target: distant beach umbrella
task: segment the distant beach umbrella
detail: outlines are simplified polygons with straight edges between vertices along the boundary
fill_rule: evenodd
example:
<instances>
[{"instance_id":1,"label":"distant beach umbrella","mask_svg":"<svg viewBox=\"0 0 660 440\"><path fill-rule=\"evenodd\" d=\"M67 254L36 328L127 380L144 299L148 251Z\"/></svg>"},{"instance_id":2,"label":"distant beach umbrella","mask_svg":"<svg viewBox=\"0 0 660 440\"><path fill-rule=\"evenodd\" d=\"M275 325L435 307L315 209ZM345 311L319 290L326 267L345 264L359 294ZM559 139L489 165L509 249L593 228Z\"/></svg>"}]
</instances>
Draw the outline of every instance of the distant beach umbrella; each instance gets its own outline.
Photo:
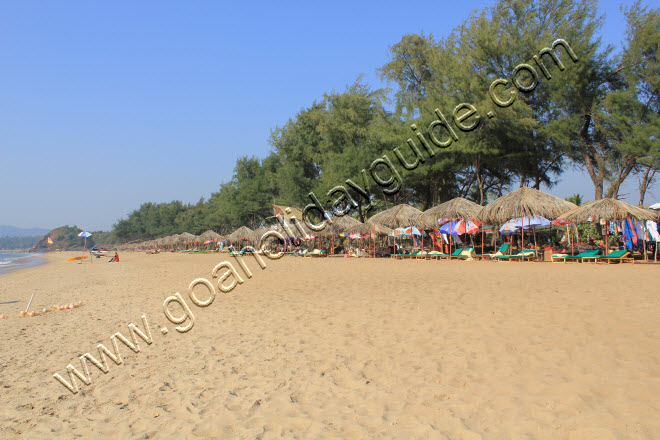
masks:
<instances>
[{"instance_id":1,"label":"distant beach umbrella","mask_svg":"<svg viewBox=\"0 0 660 440\"><path fill-rule=\"evenodd\" d=\"M418 209L408 204L401 204L376 214L367 220L367 223L376 224L390 228L406 227L410 226L421 226L421 223L418 225L419 216L423 213Z\"/></svg>"},{"instance_id":2,"label":"distant beach umbrella","mask_svg":"<svg viewBox=\"0 0 660 440\"><path fill-rule=\"evenodd\" d=\"M241 227L237 229L233 232L227 236L227 239L232 242L245 241L252 241L254 237L254 231L249 228L245 226L241 226Z\"/></svg>"},{"instance_id":3,"label":"distant beach umbrella","mask_svg":"<svg viewBox=\"0 0 660 440\"><path fill-rule=\"evenodd\" d=\"M479 222L475 222L470 220L461 219L454 227L453 231L458 235L467 234L472 234L479 231L480 225L483 223Z\"/></svg>"},{"instance_id":4,"label":"distant beach umbrella","mask_svg":"<svg viewBox=\"0 0 660 440\"><path fill-rule=\"evenodd\" d=\"M86 231L83 231L78 234L79 237L83 237L84 239L84 243L83 252L84 252L86 245L86 238L92 236L92 234Z\"/></svg>"},{"instance_id":5,"label":"distant beach umbrella","mask_svg":"<svg viewBox=\"0 0 660 440\"><path fill-rule=\"evenodd\" d=\"M403 232L404 235L410 236L415 235L420 236L421 234L417 227L413 226L407 228L405 228Z\"/></svg>"},{"instance_id":6,"label":"distant beach umbrella","mask_svg":"<svg viewBox=\"0 0 660 440\"><path fill-rule=\"evenodd\" d=\"M480 205L464 198L457 197L425 211L421 214L419 220L426 226L437 226L438 222L444 219L465 219L472 220L477 218L483 207Z\"/></svg>"},{"instance_id":7,"label":"distant beach umbrella","mask_svg":"<svg viewBox=\"0 0 660 440\"><path fill-rule=\"evenodd\" d=\"M576 205L560 198L529 187L522 187L497 199L485 206L478 216L478 220L484 221L488 223L497 223L502 224L513 218L529 217L541 216L545 218L554 220L567 211L576 207Z\"/></svg>"},{"instance_id":8,"label":"distant beach umbrella","mask_svg":"<svg viewBox=\"0 0 660 440\"><path fill-rule=\"evenodd\" d=\"M500 233L512 233L519 232L521 228L528 229L533 227L548 226L554 223L540 216L536 216L534 217L515 218L506 222L500 229Z\"/></svg>"},{"instance_id":9,"label":"distant beach umbrella","mask_svg":"<svg viewBox=\"0 0 660 440\"><path fill-rule=\"evenodd\" d=\"M558 216L562 220L572 222L581 222L601 220L624 220L628 218L632 218L638 220L658 220L658 214L616 199L606 198L587 203L567 211Z\"/></svg>"},{"instance_id":10,"label":"distant beach umbrella","mask_svg":"<svg viewBox=\"0 0 660 440\"><path fill-rule=\"evenodd\" d=\"M625 220L629 218L645 221L649 220L654 221L658 221L658 213L635 206L616 199L604 198L574 208L558 216L562 220L572 222L604 221L605 241L606 254L609 250L608 229L608 222L612 220Z\"/></svg>"}]
</instances>

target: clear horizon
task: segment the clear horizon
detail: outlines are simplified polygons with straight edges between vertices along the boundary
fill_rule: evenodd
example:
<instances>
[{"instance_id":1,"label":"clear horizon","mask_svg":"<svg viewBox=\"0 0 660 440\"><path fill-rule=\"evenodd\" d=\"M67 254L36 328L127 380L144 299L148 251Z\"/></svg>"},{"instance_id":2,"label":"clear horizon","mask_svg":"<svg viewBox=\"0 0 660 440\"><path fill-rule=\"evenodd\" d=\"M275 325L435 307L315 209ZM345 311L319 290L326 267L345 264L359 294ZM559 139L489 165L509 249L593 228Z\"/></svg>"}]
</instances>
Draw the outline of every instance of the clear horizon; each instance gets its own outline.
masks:
<instances>
[{"instance_id":1,"label":"clear horizon","mask_svg":"<svg viewBox=\"0 0 660 440\"><path fill-rule=\"evenodd\" d=\"M166 202L177 200L192 204L218 190L221 183L230 180L237 157L244 155L264 157L270 149L267 140L272 130L333 89L342 90L362 74L372 88L388 87L375 71L388 61L388 47L397 43L404 34L424 32L441 39L484 3L472 0L442 6L428 0L411 8L391 3L351 3L276 5L271 3L227 6L203 4L188 9L173 1L148 4L121 2L110 4L23 2L3 5L1 49L5 59L3 101L0 111L3 122L3 151L0 225L50 229L69 224L88 230L110 230L112 225L145 202ZM599 11L606 16L601 31L603 43L621 47L626 25L618 6L629 2L600 2ZM585 171L567 170L549 193L562 197L577 193L593 201L593 186ZM621 192L625 201L638 204L637 178L628 177ZM646 204L658 203L658 185L647 192Z\"/></svg>"}]
</instances>

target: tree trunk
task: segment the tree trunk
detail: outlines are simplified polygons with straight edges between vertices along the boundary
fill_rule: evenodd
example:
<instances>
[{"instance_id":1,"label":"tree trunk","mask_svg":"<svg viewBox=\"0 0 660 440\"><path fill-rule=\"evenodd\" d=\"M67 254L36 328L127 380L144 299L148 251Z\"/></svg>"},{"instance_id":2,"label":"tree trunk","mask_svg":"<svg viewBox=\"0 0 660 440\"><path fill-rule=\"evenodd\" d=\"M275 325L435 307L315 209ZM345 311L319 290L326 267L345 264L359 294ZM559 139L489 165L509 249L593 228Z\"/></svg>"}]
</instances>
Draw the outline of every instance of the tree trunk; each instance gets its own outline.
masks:
<instances>
[{"instance_id":1,"label":"tree trunk","mask_svg":"<svg viewBox=\"0 0 660 440\"><path fill-rule=\"evenodd\" d=\"M627 158L626 162L621 168L617 177L617 178L608 189L606 196L607 198L611 198L618 199L618 195L620 187L623 182L628 176L633 169L635 168L636 162L635 158Z\"/></svg>"},{"instance_id":2,"label":"tree trunk","mask_svg":"<svg viewBox=\"0 0 660 440\"><path fill-rule=\"evenodd\" d=\"M484 198L484 180L481 175L481 169L480 165L481 161L481 153L476 154L475 167L475 176L479 191L479 204L483 206Z\"/></svg>"},{"instance_id":3,"label":"tree trunk","mask_svg":"<svg viewBox=\"0 0 660 440\"><path fill-rule=\"evenodd\" d=\"M647 166L642 179L639 186L640 195L639 206L643 206L644 201L645 197L645 193L652 184L654 180L655 175L658 169L655 165L656 160L654 158Z\"/></svg>"},{"instance_id":4,"label":"tree trunk","mask_svg":"<svg viewBox=\"0 0 660 440\"><path fill-rule=\"evenodd\" d=\"M582 128L580 132L580 153L585 163L585 166L594 186L595 191L594 196L595 201L603 198L603 193L605 169L605 161L603 157L599 155L597 151L593 148L591 138L588 131L592 121L590 113L586 113L584 116L585 120ZM596 162L595 165L591 158L592 153Z\"/></svg>"}]
</instances>

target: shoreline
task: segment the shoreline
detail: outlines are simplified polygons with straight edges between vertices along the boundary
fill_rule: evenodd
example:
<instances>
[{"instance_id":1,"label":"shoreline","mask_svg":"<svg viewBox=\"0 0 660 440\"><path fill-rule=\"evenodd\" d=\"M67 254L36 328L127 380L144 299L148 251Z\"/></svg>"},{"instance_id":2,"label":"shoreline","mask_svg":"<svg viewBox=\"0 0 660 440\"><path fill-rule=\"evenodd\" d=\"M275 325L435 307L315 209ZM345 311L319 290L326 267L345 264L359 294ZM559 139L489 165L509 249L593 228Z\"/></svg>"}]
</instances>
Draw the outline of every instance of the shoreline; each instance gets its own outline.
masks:
<instances>
[{"instance_id":1,"label":"shoreline","mask_svg":"<svg viewBox=\"0 0 660 440\"><path fill-rule=\"evenodd\" d=\"M36 255L32 255L20 257L15 260L14 259L10 265L0 266L0 275L2 275L16 271L29 268L34 267L40 266L45 264L49 261L45 256L45 254L38 254ZM10 251L2 251L5 252L12 252ZM23 253L21 252L15 252L18 253Z\"/></svg>"}]
</instances>

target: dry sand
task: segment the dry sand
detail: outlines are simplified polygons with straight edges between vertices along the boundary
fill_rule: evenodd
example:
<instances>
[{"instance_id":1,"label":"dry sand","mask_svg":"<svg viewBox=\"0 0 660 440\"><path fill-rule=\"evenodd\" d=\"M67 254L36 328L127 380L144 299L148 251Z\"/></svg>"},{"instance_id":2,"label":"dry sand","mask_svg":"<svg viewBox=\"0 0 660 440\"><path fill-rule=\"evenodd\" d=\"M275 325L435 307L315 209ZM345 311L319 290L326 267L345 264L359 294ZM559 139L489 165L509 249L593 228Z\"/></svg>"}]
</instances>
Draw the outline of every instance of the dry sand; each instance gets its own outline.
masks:
<instances>
[{"instance_id":1,"label":"dry sand","mask_svg":"<svg viewBox=\"0 0 660 440\"><path fill-rule=\"evenodd\" d=\"M194 307L186 293L189 282L199 277L211 279L211 270L224 256L215 254L201 255L120 253L120 264L107 264L107 258L81 264L64 262L71 254L48 254L49 264L0 275L0 313L11 317L1 321L0 364L1 438L105 438L358 439L552 439L591 440L660 438L660 271L656 264L608 266L571 264L423 261L285 257L260 270L250 256L247 262L255 275L229 293L220 293L208 308ZM109 363L108 375L89 364L92 383L74 395L53 378L53 373L66 374L67 363L81 369L78 357L87 352L98 358L97 343L112 349L109 336L118 331L128 336L129 321L142 328L140 315L146 314L154 342L149 346L139 339L140 353L134 353L120 343L124 364ZM195 315L194 328L179 334L163 314L163 300L180 291ZM82 300L87 304L79 309L50 312L34 318L17 318L32 292L37 292L31 310Z\"/></svg>"}]
</instances>

